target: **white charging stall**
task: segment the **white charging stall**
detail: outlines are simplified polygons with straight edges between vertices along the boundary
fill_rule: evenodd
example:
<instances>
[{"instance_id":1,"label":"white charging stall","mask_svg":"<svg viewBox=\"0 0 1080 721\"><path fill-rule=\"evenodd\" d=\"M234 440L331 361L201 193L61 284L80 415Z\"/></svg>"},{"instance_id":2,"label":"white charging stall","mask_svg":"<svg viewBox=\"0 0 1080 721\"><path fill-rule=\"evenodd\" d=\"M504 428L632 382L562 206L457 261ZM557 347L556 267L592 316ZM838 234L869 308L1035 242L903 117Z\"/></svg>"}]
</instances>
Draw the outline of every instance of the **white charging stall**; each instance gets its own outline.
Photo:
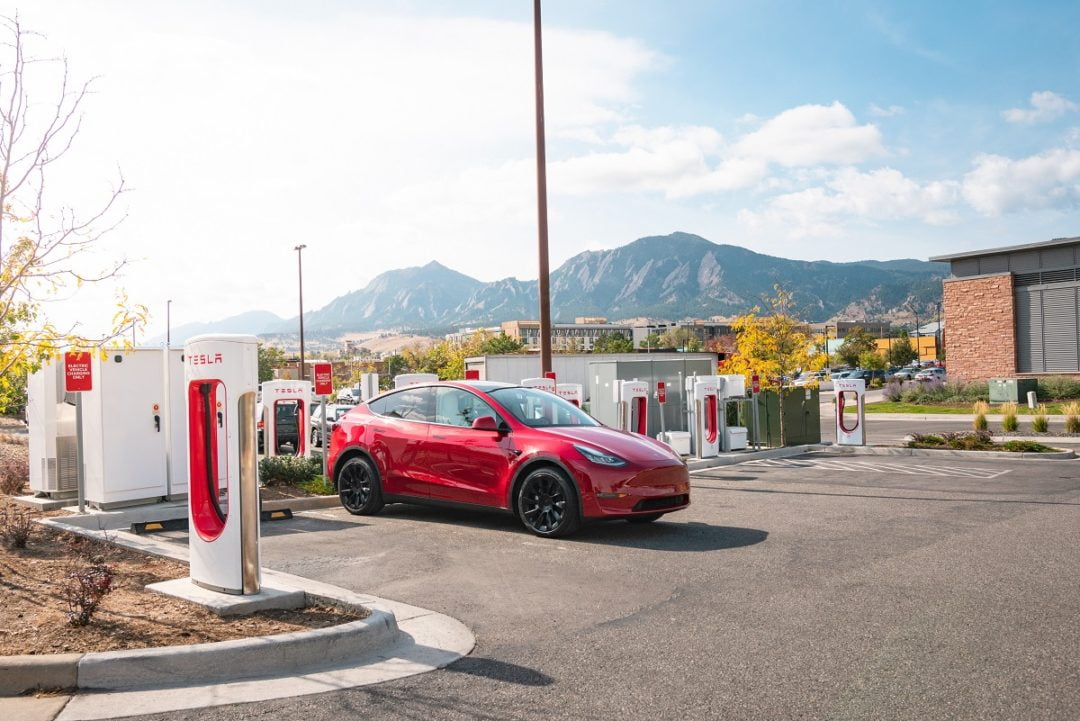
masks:
<instances>
[{"instance_id":1,"label":"white charging stall","mask_svg":"<svg viewBox=\"0 0 1080 721\"><path fill-rule=\"evenodd\" d=\"M362 373L360 379L360 401L367 401L379 394L379 373Z\"/></svg>"},{"instance_id":2,"label":"white charging stall","mask_svg":"<svg viewBox=\"0 0 1080 721\"><path fill-rule=\"evenodd\" d=\"M182 451L186 437L181 349L141 348L90 354L93 389L83 393L83 436L86 502L101 509L185 496L187 491L186 455ZM65 402L62 361L46 361L39 370L28 378L28 416L30 435L30 483L33 493L63 497L77 491L77 446L74 403Z\"/></svg>"},{"instance_id":3,"label":"white charging stall","mask_svg":"<svg viewBox=\"0 0 1080 721\"><path fill-rule=\"evenodd\" d=\"M836 401L836 445L865 445L865 379L838 379L833 382ZM846 409L855 407L855 413L846 413Z\"/></svg>"},{"instance_id":4,"label":"white charging stall","mask_svg":"<svg viewBox=\"0 0 1080 721\"><path fill-rule=\"evenodd\" d=\"M721 437L719 429L719 405L718 388L720 379L716 376L691 376L685 379L685 389L687 396L692 443L695 455L699 458L716 457L720 451Z\"/></svg>"},{"instance_id":5,"label":"white charging stall","mask_svg":"<svg viewBox=\"0 0 1080 721\"><path fill-rule=\"evenodd\" d=\"M187 340L184 351L189 463L189 526L190 576L194 583L207 589L234 594L254 594L260 590L259 544L260 526L257 467L256 402L258 371L257 338L245 335L203 335Z\"/></svg>"},{"instance_id":6,"label":"white charging stall","mask_svg":"<svg viewBox=\"0 0 1080 721\"><path fill-rule=\"evenodd\" d=\"M555 394L557 393L556 379L544 377L530 378L522 379L521 386L543 390Z\"/></svg>"},{"instance_id":7,"label":"white charging stall","mask_svg":"<svg viewBox=\"0 0 1080 721\"><path fill-rule=\"evenodd\" d=\"M736 418L740 417L739 409L742 403L749 400L746 396L744 375L738 374L726 374L718 376L718 397L719 405L718 410L721 429L721 449L725 452L747 449L748 443L748 429L743 425L727 425L728 411L728 405L734 405Z\"/></svg>"},{"instance_id":8,"label":"white charging stall","mask_svg":"<svg viewBox=\"0 0 1080 721\"><path fill-rule=\"evenodd\" d=\"M39 371L29 375L27 381L27 404L26 411L29 434L29 478L31 491L36 495L71 496L77 492L77 457L76 412L73 399L69 404L65 398L62 362L45 361Z\"/></svg>"},{"instance_id":9,"label":"white charging stall","mask_svg":"<svg viewBox=\"0 0 1080 721\"><path fill-rule=\"evenodd\" d=\"M584 395L583 390L583 385L576 383L564 383L556 385L555 394L580 408L583 402Z\"/></svg>"},{"instance_id":10,"label":"white charging stall","mask_svg":"<svg viewBox=\"0 0 1080 721\"><path fill-rule=\"evenodd\" d=\"M427 373L411 373L395 375L393 380L394 388L398 389L414 385L426 383L437 382L439 379L437 374Z\"/></svg>"},{"instance_id":11,"label":"white charging stall","mask_svg":"<svg viewBox=\"0 0 1080 721\"><path fill-rule=\"evenodd\" d=\"M264 447L266 456L290 455L307 456L311 453L307 441L309 431L310 403L312 396L312 382L304 380L276 380L262 383L261 398L264 417ZM292 452L282 452L283 445L289 447ZM291 435L295 420L296 436Z\"/></svg>"},{"instance_id":12,"label":"white charging stall","mask_svg":"<svg viewBox=\"0 0 1080 721\"><path fill-rule=\"evenodd\" d=\"M648 401L650 387L648 382L634 380L632 381L617 381L613 386L614 399L618 409L619 426L621 430L647 435Z\"/></svg>"}]
</instances>

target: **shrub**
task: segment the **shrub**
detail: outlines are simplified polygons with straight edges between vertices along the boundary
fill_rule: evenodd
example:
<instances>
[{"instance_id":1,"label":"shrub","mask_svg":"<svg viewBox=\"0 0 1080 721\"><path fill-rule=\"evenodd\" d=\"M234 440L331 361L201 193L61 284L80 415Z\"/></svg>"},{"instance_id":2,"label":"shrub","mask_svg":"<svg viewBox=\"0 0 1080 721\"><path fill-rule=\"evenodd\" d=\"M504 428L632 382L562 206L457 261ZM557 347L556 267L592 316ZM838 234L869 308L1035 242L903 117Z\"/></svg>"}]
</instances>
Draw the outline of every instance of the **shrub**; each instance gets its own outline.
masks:
<instances>
[{"instance_id":1,"label":"shrub","mask_svg":"<svg viewBox=\"0 0 1080 721\"><path fill-rule=\"evenodd\" d=\"M1048 425L1047 408L1045 404L1040 404L1032 419L1032 428L1033 432L1042 433L1048 432Z\"/></svg>"},{"instance_id":2,"label":"shrub","mask_svg":"<svg viewBox=\"0 0 1080 721\"><path fill-rule=\"evenodd\" d=\"M1014 402L1001 404L1002 424L1003 431L1008 432L1016 432L1018 428L1018 421L1017 417L1018 405Z\"/></svg>"},{"instance_id":3,"label":"shrub","mask_svg":"<svg viewBox=\"0 0 1080 721\"><path fill-rule=\"evenodd\" d=\"M1066 376L1052 376L1044 378L1037 379L1036 391L1039 398L1049 400L1074 399L1080 398L1080 381Z\"/></svg>"},{"instance_id":4,"label":"shrub","mask_svg":"<svg viewBox=\"0 0 1080 721\"><path fill-rule=\"evenodd\" d=\"M1062 406L1062 412L1065 416L1065 431L1068 433L1080 433L1080 403L1073 401Z\"/></svg>"},{"instance_id":5,"label":"shrub","mask_svg":"<svg viewBox=\"0 0 1080 721\"><path fill-rule=\"evenodd\" d=\"M1043 444L1033 441L1011 440L1001 444L1001 449L1012 452L1051 452L1057 450Z\"/></svg>"},{"instance_id":6,"label":"shrub","mask_svg":"<svg viewBox=\"0 0 1080 721\"><path fill-rule=\"evenodd\" d=\"M103 563L94 563L89 565L76 567L68 572L62 594L68 606L67 616L70 624L74 626L87 626L102 600L113 589L114 573L111 567Z\"/></svg>"},{"instance_id":7,"label":"shrub","mask_svg":"<svg viewBox=\"0 0 1080 721\"><path fill-rule=\"evenodd\" d=\"M332 482L320 474L309 481L299 484L299 487L305 491L314 495L335 495L337 492Z\"/></svg>"},{"instance_id":8,"label":"shrub","mask_svg":"<svg viewBox=\"0 0 1080 721\"><path fill-rule=\"evenodd\" d=\"M296 456L277 456L263 458L259 464L259 475L261 482L265 485L270 486L279 484L299 486L304 483L309 482L321 474L321 460L317 458L311 458Z\"/></svg>"},{"instance_id":9,"label":"shrub","mask_svg":"<svg viewBox=\"0 0 1080 721\"><path fill-rule=\"evenodd\" d=\"M7 453L0 449L0 492L7 495L19 495L25 485L29 480L28 466L25 459L18 454L12 453Z\"/></svg>"},{"instance_id":10,"label":"shrub","mask_svg":"<svg viewBox=\"0 0 1080 721\"><path fill-rule=\"evenodd\" d=\"M20 549L25 548L34 528L33 515L30 513L3 506L0 510L0 538L8 548Z\"/></svg>"},{"instance_id":11,"label":"shrub","mask_svg":"<svg viewBox=\"0 0 1080 721\"><path fill-rule=\"evenodd\" d=\"M889 402L898 402L901 400L903 391L903 385L901 381L894 381L887 383L883 392L884 399Z\"/></svg>"},{"instance_id":12,"label":"shrub","mask_svg":"<svg viewBox=\"0 0 1080 721\"><path fill-rule=\"evenodd\" d=\"M961 450L987 450L995 448L990 433L986 431L979 430L972 432L966 432L946 433L942 434L946 444L950 449Z\"/></svg>"},{"instance_id":13,"label":"shrub","mask_svg":"<svg viewBox=\"0 0 1080 721\"><path fill-rule=\"evenodd\" d=\"M922 446L939 447L945 445L945 440L941 435L915 433L911 435L910 439L907 443L907 447L924 447Z\"/></svg>"},{"instance_id":14,"label":"shrub","mask_svg":"<svg viewBox=\"0 0 1080 721\"><path fill-rule=\"evenodd\" d=\"M988 426L986 417L986 413L990 410L988 404L984 401L979 400L973 404L973 414L974 412L973 427L975 431L986 431Z\"/></svg>"}]
</instances>

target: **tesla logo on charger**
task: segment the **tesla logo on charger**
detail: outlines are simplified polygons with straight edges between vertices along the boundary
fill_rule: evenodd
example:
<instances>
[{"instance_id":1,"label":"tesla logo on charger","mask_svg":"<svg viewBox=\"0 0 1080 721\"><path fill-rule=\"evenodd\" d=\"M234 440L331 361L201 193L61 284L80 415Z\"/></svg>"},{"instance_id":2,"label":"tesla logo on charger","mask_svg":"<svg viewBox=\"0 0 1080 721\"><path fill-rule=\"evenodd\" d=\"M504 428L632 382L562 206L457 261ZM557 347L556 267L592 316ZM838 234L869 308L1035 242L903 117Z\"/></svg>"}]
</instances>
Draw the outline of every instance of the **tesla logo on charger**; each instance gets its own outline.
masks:
<instances>
[{"instance_id":1,"label":"tesla logo on charger","mask_svg":"<svg viewBox=\"0 0 1080 721\"><path fill-rule=\"evenodd\" d=\"M282 395L301 395L304 393L304 389L296 388L281 388L275 390L275 394Z\"/></svg>"},{"instance_id":2,"label":"tesla logo on charger","mask_svg":"<svg viewBox=\"0 0 1080 721\"><path fill-rule=\"evenodd\" d=\"M193 354L188 357L189 363L194 366L219 364L223 362L223 355L220 353L215 353L213 354Z\"/></svg>"}]
</instances>

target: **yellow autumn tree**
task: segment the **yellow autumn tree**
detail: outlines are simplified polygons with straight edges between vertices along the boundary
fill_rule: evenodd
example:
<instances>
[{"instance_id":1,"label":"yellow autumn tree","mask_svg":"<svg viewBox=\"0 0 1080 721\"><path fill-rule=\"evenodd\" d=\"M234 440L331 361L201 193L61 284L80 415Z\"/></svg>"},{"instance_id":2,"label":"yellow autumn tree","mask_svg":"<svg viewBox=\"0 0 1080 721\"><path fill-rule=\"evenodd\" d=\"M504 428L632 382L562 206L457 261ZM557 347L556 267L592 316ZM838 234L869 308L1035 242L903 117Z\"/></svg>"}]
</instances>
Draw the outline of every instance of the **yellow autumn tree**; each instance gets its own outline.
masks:
<instances>
[{"instance_id":1,"label":"yellow autumn tree","mask_svg":"<svg viewBox=\"0 0 1080 721\"><path fill-rule=\"evenodd\" d=\"M775 391L780 397L780 445L786 445L786 435L783 399L788 389L790 379L798 372L819 370L825 366L828 357L823 353L815 353L812 340L803 330L805 325L794 316L793 294L778 285L774 285L775 296L766 299L767 314L763 315L760 306L733 321L732 328L736 335L736 350L724 365L726 372L744 374L749 387L751 375L758 374L763 388Z\"/></svg>"},{"instance_id":2,"label":"yellow autumn tree","mask_svg":"<svg viewBox=\"0 0 1080 721\"><path fill-rule=\"evenodd\" d=\"M79 133L83 103L90 93L92 82L72 84L65 58L38 54L27 45L43 41L42 35L24 29L17 17L0 17L0 157L0 413L17 411L22 402L25 373L65 348L92 349L114 344L127 345L126 334L144 323L147 314L144 306L132 306L121 292L117 298L117 311L109 323L87 323L111 328L97 336L55 326L42 310L44 301L69 300L78 287L116 276L126 262L117 258L97 268L87 261L98 240L119 222L116 206L125 189L122 176L94 211L77 210L56 199L47 180L62 167L62 161Z\"/></svg>"}]
</instances>

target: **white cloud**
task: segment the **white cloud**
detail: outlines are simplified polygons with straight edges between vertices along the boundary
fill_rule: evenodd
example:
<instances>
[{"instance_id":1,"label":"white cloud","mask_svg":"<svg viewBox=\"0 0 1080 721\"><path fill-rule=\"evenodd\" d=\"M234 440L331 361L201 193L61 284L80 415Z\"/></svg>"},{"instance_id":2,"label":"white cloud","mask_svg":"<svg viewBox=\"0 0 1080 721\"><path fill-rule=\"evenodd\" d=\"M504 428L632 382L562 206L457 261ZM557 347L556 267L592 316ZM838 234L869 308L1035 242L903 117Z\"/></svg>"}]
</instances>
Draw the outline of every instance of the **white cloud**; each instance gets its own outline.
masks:
<instances>
[{"instance_id":1,"label":"white cloud","mask_svg":"<svg viewBox=\"0 0 1080 721\"><path fill-rule=\"evenodd\" d=\"M974 169L965 175L963 181L963 196L972 207L981 214L993 217L1012 212L1043 209L1072 209L1080 206L1080 149L1059 148L1017 160L997 155L981 155L975 159Z\"/></svg>"},{"instance_id":2,"label":"white cloud","mask_svg":"<svg viewBox=\"0 0 1080 721\"><path fill-rule=\"evenodd\" d=\"M869 107L869 114L875 117L891 117L903 114L905 110L902 106L892 105L885 107L878 106L877 104L872 103Z\"/></svg>"},{"instance_id":3,"label":"white cloud","mask_svg":"<svg viewBox=\"0 0 1080 721\"><path fill-rule=\"evenodd\" d=\"M1031 109L1013 108L1003 111L1002 115L1007 122L1018 124L1030 124L1053 121L1068 112L1076 111L1080 106L1062 96L1050 91L1032 92L1030 99Z\"/></svg>"},{"instance_id":4,"label":"white cloud","mask_svg":"<svg viewBox=\"0 0 1080 721\"><path fill-rule=\"evenodd\" d=\"M863 173L851 167L840 169L823 185L774 196L763 211L742 210L737 218L744 227L754 233L778 232L793 238L845 235L852 223L861 224L888 221L918 220L931 225L944 225L956 222L958 218L953 209L959 197L958 183L935 181L921 184L888 167Z\"/></svg>"},{"instance_id":5,"label":"white cloud","mask_svg":"<svg viewBox=\"0 0 1080 721\"><path fill-rule=\"evenodd\" d=\"M618 128L604 145L619 146L618 150L569 157L551 164L552 192L578 196L607 192L659 192L670 199L742 189L762 184L773 186L782 180L770 175L771 166L782 166L790 174L799 174L822 165L849 165L884 153L879 130L874 125L858 125L852 113L839 102L830 106L806 105L786 110L768 120L758 129L729 144L716 129L701 126L646 128L636 125Z\"/></svg>"},{"instance_id":6,"label":"white cloud","mask_svg":"<svg viewBox=\"0 0 1080 721\"><path fill-rule=\"evenodd\" d=\"M884 154L880 132L875 125L858 125L854 115L840 102L829 105L805 105L786 110L769 120L758 130L742 138L734 147L734 154L742 157L757 158L789 167L808 166L823 164L843 165L859 163L872 157Z\"/></svg>"}]
</instances>

